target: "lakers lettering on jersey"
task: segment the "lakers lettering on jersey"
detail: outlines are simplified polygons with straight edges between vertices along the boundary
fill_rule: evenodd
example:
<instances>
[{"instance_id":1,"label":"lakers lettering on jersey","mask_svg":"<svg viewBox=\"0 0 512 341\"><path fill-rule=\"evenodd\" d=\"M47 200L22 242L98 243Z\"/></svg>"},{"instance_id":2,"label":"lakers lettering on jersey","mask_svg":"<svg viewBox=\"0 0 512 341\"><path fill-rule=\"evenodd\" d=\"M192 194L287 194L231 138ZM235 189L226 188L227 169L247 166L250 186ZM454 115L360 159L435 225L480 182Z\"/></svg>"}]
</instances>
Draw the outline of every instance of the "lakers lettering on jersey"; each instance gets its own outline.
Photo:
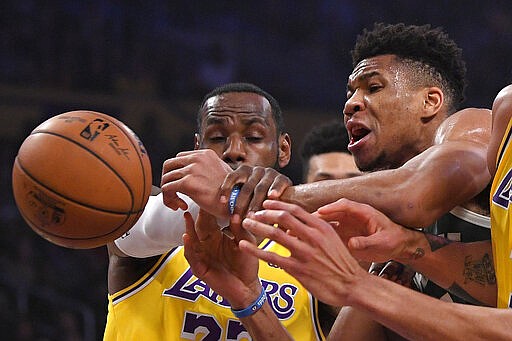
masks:
<instances>
[{"instance_id":1,"label":"lakers lettering on jersey","mask_svg":"<svg viewBox=\"0 0 512 341\"><path fill-rule=\"evenodd\" d=\"M229 302L215 292L205 283L193 275L183 253L183 247L178 247L163 255L156 264L145 276L128 288L109 296L109 309L104 337L105 341L116 340L132 340L136 339L157 340L252 340L242 324L231 312ZM301 284L283 270L273 265L260 261L259 275L269 303L280 320L294 338L298 340L323 340L324 338L319 327L317 308L317 302ZM275 242L265 241L259 247L285 254L287 250Z\"/></svg>"},{"instance_id":2,"label":"lakers lettering on jersey","mask_svg":"<svg viewBox=\"0 0 512 341\"><path fill-rule=\"evenodd\" d=\"M491 192L491 227L494 262L498 288L498 295L497 306L500 308L512 308L512 221L512 212L510 208L512 177L512 148L511 144L512 126L512 121L510 121L498 152L496 172L492 185Z\"/></svg>"}]
</instances>

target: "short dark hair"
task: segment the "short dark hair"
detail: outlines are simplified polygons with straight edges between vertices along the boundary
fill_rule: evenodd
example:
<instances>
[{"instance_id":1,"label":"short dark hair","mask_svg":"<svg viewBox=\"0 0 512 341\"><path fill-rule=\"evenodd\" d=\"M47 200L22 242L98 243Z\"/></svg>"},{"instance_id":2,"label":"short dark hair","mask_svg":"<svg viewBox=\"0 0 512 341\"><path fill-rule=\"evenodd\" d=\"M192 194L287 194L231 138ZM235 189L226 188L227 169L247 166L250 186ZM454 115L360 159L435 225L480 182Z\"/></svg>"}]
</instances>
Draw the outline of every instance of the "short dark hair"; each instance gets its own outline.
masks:
<instances>
[{"instance_id":1,"label":"short dark hair","mask_svg":"<svg viewBox=\"0 0 512 341\"><path fill-rule=\"evenodd\" d=\"M305 136L302 142L301 149L301 154L303 169L303 174L307 174L309 160L312 156L325 153L336 152L342 152L350 154L348 148L349 138L348 133L341 119L337 120L332 120L322 124L313 127Z\"/></svg>"},{"instance_id":2,"label":"short dark hair","mask_svg":"<svg viewBox=\"0 0 512 341\"><path fill-rule=\"evenodd\" d=\"M260 95L264 97L268 100L270 104L278 135L284 132L284 123L281 108L277 100L267 92L262 89L254 84L248 83L239 82L237 83L229 83L218 87L214 89L204 96L198 111L197 118L197 127L198 131L201 131L201 112L204 105L206 101L210 98L224 93L245 92L254 93Z\"/></svg>"},{"instance_id":3,"label":"short dark hair","mask_svg":"<svg viewBox=\"0 0 512 341\"><path fill-rule=\"evenodd\" d=\"M418 81L424 84L434 84L442 89L445 94L449 114L455 112L464 99L464 93L466 86L466 67L462 55L462 51L452 39L443 31L441 27L433 28L429 25L418 26L414 25L407 25L403 23L393 24L375 23L372 30L365 29L357 38L352 54L353 68L364 59L387 54L395 55L407 65L414 67L414 74L418 76Z\"/></svg>"}]
</instances>

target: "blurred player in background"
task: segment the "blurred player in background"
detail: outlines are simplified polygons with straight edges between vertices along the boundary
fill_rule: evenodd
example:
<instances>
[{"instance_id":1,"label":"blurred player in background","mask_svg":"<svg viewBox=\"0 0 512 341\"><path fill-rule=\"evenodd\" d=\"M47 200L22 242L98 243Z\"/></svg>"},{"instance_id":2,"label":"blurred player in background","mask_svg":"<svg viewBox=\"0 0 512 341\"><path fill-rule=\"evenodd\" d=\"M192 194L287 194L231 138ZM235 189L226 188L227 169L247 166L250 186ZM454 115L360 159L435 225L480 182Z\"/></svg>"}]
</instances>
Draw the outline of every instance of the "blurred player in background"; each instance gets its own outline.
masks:
<instances>
[{"instance_id":1,"label":"blurred player in background","mask_svg":"<svg viewBox=\"0 0 512 341\"><path fill-rule=\"evenodd\" d=\"M303 182L308 183L322 180L335 179L342 179L357 176L360 172L356 165L353 157L347 148L349 141L348 134L345 128L340 121L336 119L314 127L305 135L302 143L301 150L303 177Z\"/></svg>"}]
</instances>

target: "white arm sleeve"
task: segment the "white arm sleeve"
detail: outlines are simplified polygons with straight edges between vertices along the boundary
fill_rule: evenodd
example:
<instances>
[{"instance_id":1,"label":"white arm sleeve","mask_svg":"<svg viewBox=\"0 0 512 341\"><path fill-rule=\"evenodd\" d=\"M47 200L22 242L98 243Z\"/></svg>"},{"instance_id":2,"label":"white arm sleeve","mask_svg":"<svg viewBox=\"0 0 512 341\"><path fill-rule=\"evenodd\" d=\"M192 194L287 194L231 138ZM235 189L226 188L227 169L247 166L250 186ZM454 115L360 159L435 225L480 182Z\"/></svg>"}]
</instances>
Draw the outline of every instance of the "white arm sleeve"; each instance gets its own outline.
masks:
<instances>
[{"instance_id":1,"label":"white arm sleeve","mask_svg":"<svg viewBox=\"0 0 512 341\"><path fill-rule=\"evenodd\" d=\"M161 193L155 196L150 196L143 213L139 219L131 229L122 236L114 241L117 247L124 253L129 256L139 258L143 258L162 254L177 246L182 245L182 236L185 231L185 220L183 216L184 211L179 208L176 212L164 205ZM199 206L186 195L179 193L178 195L187 203L189 212L190 212L195 221L199 212Z\"/></svg>"}]
</instances>

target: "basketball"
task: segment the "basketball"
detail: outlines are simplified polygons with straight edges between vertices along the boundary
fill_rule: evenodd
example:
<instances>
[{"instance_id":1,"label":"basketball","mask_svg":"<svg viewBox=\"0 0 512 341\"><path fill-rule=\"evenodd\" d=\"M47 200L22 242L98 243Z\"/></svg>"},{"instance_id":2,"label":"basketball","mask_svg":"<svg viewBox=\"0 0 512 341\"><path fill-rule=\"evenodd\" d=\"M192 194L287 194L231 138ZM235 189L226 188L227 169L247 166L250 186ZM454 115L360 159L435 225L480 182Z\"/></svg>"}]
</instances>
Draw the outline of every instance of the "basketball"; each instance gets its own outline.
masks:
<instances>
[{"instance_id":1,"label":"basketball","mask_svg":"<svg viewBox=\"0 0 512 341\"><path fill-rule=\"evenodd\" d=\"M15 158L12 174L12 182L14 198L22 217L33 230L48 241L67 248L84 249L99 247L119 237L133 226L141 214L150 194L152 182L151 163L148 155L141 141L124 123L108 115L97 112L80 110L68 112L52 117L36 127L22 143Z\"/></svg>"}]
</instances>

